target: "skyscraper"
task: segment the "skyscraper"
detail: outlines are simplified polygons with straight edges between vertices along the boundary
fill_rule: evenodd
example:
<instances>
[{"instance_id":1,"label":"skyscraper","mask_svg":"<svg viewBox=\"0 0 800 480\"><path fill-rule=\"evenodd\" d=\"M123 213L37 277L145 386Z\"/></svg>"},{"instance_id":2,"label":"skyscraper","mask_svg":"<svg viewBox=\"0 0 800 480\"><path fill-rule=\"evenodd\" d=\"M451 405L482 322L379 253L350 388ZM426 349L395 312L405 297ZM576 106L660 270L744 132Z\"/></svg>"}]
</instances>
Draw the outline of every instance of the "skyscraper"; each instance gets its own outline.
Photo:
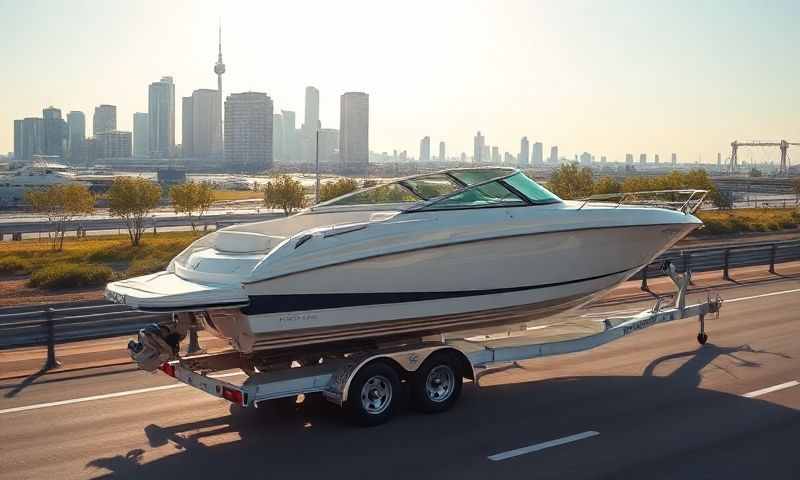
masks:
<instances>
[{"instance_id":1,"label":"skyscraper","mask_svg":"<svg viewBox=\"0 0 800 480\"><path fill-rule=\"evenodd\" d=\"M641 153L639 159L639 163L643 165L647 163L647 154L645 153Z\"/></svg>"},{"instance_id":2,"label":"skyscraper","mask_svg":"<svg viewBox=\"0 0 800 480\"><path fill-rule=\"evenodd\" d=\"M304 161L312 163L315 159L316 137L316 132L321 126L319 119L319 90L312 86L307 86L305 90L305 111L304 122L302 126L302 156Z\"/></svg>"},{"instance_id":3,"label":"skyscraper","mask_svg":"<svg viewBox=\"0 0 800 480\"><path fill-rule=\"evenodd\" d=\"M266 93L258 92L231 93L227 98L225 104L225 126L224 157L227 168L233 171L258 172L273 168L273 151L272 147L273 127L273 103L271 99Z\"/></svg>"},{"instance_id":4,"label":"skyscraper","mask_svg":"<svg viewBox=\"0 0 800 480\"><path fill-rule=\"evenodd\" d=\"M527 137L523 136L521 140L520 147L520 152L518 158L518 163L520 167L525 167L529 166L530 161L529 156L529 141Z\"/></svg>"},{"instance_id":5,"label":"skyscraper","mask_svg":"<svg viewBox=\"0 0 800 480\"><path fill-rule=\"evenodd\" d=\"M340 97L340 145L339 149L341 169L344 173L353 173L363 175L368 174L369 154L369 95L362 92L347 92Z\"/></svg>"},{"instance_id":6,"label":"skyscraper","mask_svg":"<svg viewBox=\"0 0 800 480\"><path fill-rule=\"evenodd\" d=\"M61 110L51 106L43 110L43 125L44 129L43 136L43 154L62 157L64 155L68 134L66 122L62 119Z\"/></svg>"},{"instance_id":7,"label":"skyscraper","mask_svg":"<svg viewBox=\"0 0 800 480\"><path fill-rule=\"evenodd\" d=\"M654 158L654 162L657 166L660 162L659 154L655 154Z\"/></svg>"},{"instance_id":8,"label":"skyscraper","mask_svg":"<svg viewBox=\"0 0 800 480\"><path fill-rule=\"evenodd\" d=\"M439 144L439 161L441 162L446 161L446 146L444 141L440 141Z\"/></svg>"},{"instance_id":9,"label":"skyscraper","mask_svg":"<svg viewBox=\"0 0 800 480\"><path fill-rule=\"evenodd\" d=\"M629 153L626 153L625 159L625 163L629 165L634 163L634 159L633 154Z\"/></svg>"},{"instance_id":10,"label":"skyscraper","mask_svg":"<svg viewBox=\"0 0 800 480\"><path fill-rule=\"evenodd\" d=\"M85 141L86 135L86 123L84 113L79 111L70 111L67 115L68 145L68 155L71 161L76 162L86 162L86 157Z\"/></svg>"},{"instance_id":11,"label":"skyscraper","mask_svg":"<svg viewBox=\"0 0 800 480\"><path fill-rule=\"evenodd\" d=\"M281 114L275 113L273 115L273 134L272 138L273 150L273 159L275 163L286 160L284 145L284 140L283 119Z\"/></svg>"},{"instance_id":12,"label":"skyscraper","mask_svg":"<svg viewBox=\"0 0 800 480\"><path fill-rule=\"evenodd\" d=\"M485 144L485 138L479 130L474 137L474 144L473 163L481 163L482 161L483 148Z\"/></svg>"},{"instance_id":13,"label":"skyscraper","mask_svg":"<svg viewBox=\"0 0 800 480\"><path fill-rule=\"evenodd\" d=\"M543 158L543 145L540 141L533 144L531 158L533 165L541 165L544 163Z\"/></svg>"},{"instance_id":14,"label":"skyscraper","mask_svg":"<svg viewBox=\"0 0 800 480\"><path fill-rule=\"evenodd\" d=\"M116 115L116 105L107 105L105 104L95 107L93 118L93 135L96 136L97 134L116 130L117 126Z\"/></svg>"},{"instance_id":15,"label":"skyscraper","mask_svg":"<svg viewBox=\"0 0 800 480\"><path fill-rule=\"evenodd\" d=\"M131 132L119 131L111 131L98 134L95 137L97 153L98 158L108 159L115 158L130 158L132 155L132 136Z\"/></svg>"},{"instance_id":16,"label":"skyscraper","mask_svg":"<svg viewBox=\"0 0 800 480\"><path fill-rule=\"evenodd\" d=\"M426 136L421 139L420 144L420 148L419 161L424 162L430 162L430 137Z\"/></svg>"},{"instance_id":17,"label":"skyscraper","mask_svg":"<svg viewBox=\"0 0 800 480\"><path fill-rule=\"evenodd\" d=\"M173 155L175 147L175 87L172 76L164 76L159 82L154 82L149 85L148 112L150 126L149 131L150 155L155 158L168 158Z\"/></svg>"},{"instance_id":18,"label":"skyscraper","mask_svg":"<svg viewBox=\"0 0 800 480\"><path fill-rule=\"evenodd\" d=\"M42 118L29 117L21 120L15 120L14 125L15 130L14 134L15 142L14 149L15 159L18 160L28 161L32 160L34 155L39 155L43 153L44 136L44 124Z\"/></svg>"},{"instance_id":19,"label":"skyscraper","mask_svg":"<svg viewBox=\"0 0 800 480\"><path fill-rule=\"evenodd\" d=\"M671 156L671 163L673 167L675 167L677 162L677 155L676 153L672 153Z\"/></svg>"},{"instance_id":20,"label":"skyscraper","mask_svg":"<svg viewBox=\"0 0 800 480\"><path fill-rule=\"evenodd\" d=\"M499 148L498 146L493 146L492 149L492 155L491 159L493 164L498 165L501 163L501 157L500 153Z\"/></svg>"},{"instance_id":21,"label":"skyscraper","mask_svg":"<svg viewBox=\"0 0 800 480\"><path fill-rule=\"evenodd\" d=\"M717 155L717 166L718 170L721 169L722 165L722 157L721 152L718 152Z\"/></svg>"},{"instance_id":22,"label":"skyscraper","mask_svg":"<svg viewBox=\"0 0 800 480\"><path fill-rule=\"evenodd\" d=\"M552 146L551 148L549 162L555 164L559 162L558 146Z\"/></svg>"},{"instance_id":23,"label":"skyscraper","mask_svg":"<svg viewBox=\"0 0 800 480\"><path fill-rule=\"evenodd\" d=\"M221 155L222 144L220 131L221 123L218 119L220 118L219 106L217 101L218 91L210 89L200 89L194 91L191 98L192 112L192 152L194 157L207 159Z\"/></svg>"},{"instance_id":24,"label":"skyscraper","mask_svg":"<svg viewBox=\"0 0 800 480\"><path fill-rule=\"evenodd\" d=\"M320 162L332 163L336 161L339 145L339 130L324 128L319 130L319 158Z\"/></svg>"},{"instance_id":25,"label":"skyscraper","mask_svg":"<svg viewBox=\"0 0 800 480\"><path fill-rule=\"evenodd\" d=\"M219 24L218 41L218 58L213 70L217 76L218 84L217 94L218 96L216 100L217 104L217 116L215 119L219 125L217 130L218 134L218 138L212 143L218 146L214 153L221 153L223 149L223 131L224 127L223 122L223 111L222 100L223 96L222 83L222 76L226 70L225 64L223 63L221 47L221 23Z\"/></svg>"},{"instance_id":26,"label":"skyscraper","mask_svg":"<svg viewBox=\"0 0 800 480\"><path fill-rule=\"evenodd\" d=\"M149 152L149 117L147 113L139 112L133 113L133 157L147 157Z\"/></svg>"},{"instance_id":27,"label":"skyscraper","mask_svg":"<svg viewBox=\"0 0 800 480\"><path fill-rule=\"evenodd\" d=\"M284 156L286 161L299 161L299 148L297 140L296 117L294 111L290 111L282 110L281 114L283 131L283 144Z\"/></svg>"},{"instance_id":28,"label":"skyscraper","mask_svg":"<svg viewBox=\"0 0 800 480\"><path fill-rule=\"evenodd\" d=\"M194 157L194 127L193 123L194 115L194 109L193 98L191 96L182 98L182 117L181 130L182 134L181 149L181 155L185 158L190 158Z\"/></svg>"}]
</instances>

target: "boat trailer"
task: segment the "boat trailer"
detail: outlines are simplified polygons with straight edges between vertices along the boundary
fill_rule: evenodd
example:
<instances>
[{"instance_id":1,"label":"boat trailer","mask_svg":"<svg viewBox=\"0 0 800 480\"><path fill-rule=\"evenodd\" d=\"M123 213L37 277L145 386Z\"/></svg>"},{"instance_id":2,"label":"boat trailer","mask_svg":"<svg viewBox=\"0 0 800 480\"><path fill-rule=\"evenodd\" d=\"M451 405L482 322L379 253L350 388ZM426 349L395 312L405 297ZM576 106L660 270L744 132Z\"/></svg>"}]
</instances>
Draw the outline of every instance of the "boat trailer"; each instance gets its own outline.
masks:
<instances>
[{"instance_id":1,"label":"boat trailer","mask_svg":"<svg viewBox=\"0 0 800 480\"><path fill-rule=\"evenodd\" d=\"M266 402L282 399L294 403L298 395L320 393L328 400L350 410L356 423L364 425L377 425L389 419L399 399L399 389L409 388L411 400L415 409L426 412L437 412L449 409L459 397L463 378L469 378L479 384L480 375L493 371L493 367L519 361L589 350L656 325L691 317L699 317L698 343L706 344L705 318L709 315L718 316L723 301L716 295L701 303L686 305L686 294L691 281L691 271L679 275L673 264L665 263L663 268L676 286L672 306L661 306L667 296L656 296L656 303L652 308L630 316L603 318L601 332L569 340L535 343L524 334L506 337L504 342L473 340L420 341L399 345L389 345L327 358L323 353L315 363L266 371L230 371L237 367L237 352L190 356L162 363L160 370L186 384L244 407L258 407ZM228 378L248 375L241 384L229 382Z\"/></svg>"}]
</instances>

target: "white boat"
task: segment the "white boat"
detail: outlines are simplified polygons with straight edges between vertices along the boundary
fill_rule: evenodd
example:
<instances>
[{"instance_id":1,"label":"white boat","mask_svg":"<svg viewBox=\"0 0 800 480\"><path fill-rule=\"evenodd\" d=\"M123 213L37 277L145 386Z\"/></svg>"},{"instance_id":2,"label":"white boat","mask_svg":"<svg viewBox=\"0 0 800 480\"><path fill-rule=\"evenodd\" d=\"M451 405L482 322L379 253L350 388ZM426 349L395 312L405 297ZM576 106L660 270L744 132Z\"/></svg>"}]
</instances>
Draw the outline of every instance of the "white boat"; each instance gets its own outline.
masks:
<instances>
[{"instance_id":1,"label":"white boat","mask_svg":"<svg viewBox=\"0 0 800 480\"><path fill-rule=\"evenodd\" d=\"M26 191L41 189L60 184L75 184L89 186L89 184L76 176L71 167L50 161L35 161L31 164L26 165L19 169L6 172L0 175L0 205L14 205L24 203Z\"/></svg>"},{"instance_id":2,"label":"white boat","mask_svg":"<svg viewBox=\"0 0 800 480\"><path fill-rule=\"evenodd\" d=\"M380 339L420 338L435 335L441 338L465 338L482 332L528 328L558 312L587 303L622 282L703 223L692 215L705 193L692 190L690 198L676 209L591 201L563 201L518 170L505 168L457 169L416 176L339 197L286 218L229 227L203 237L177 256L165 271L108 284L105 297L143 311L190 312L210 331L227 339L241 353Z\"/></svg>"}]
</instances>

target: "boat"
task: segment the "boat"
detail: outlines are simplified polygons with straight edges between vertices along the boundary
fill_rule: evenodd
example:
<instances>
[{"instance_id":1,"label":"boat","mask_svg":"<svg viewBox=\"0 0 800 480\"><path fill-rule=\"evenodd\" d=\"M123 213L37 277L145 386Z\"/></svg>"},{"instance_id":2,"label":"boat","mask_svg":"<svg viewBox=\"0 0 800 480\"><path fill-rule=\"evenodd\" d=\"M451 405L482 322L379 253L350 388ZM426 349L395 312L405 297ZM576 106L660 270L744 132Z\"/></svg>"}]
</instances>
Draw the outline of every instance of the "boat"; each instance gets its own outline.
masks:
<instances>
[{"instance_id":1,"label":"boat","mask_svg":"<svg viewBox=\"0 0 800 480\"><path fill-rule=\"evenodd\" d=\"M0 177L0 206L13 206L25 203L25 194L29 191L46 188L54 185L71 184L90 186L82 179L77 177L71 167L49 160L44 156L36 156L45 158L36 158L33 162L15 170L4 172Z\"/></svg>"},{"instance_id":2,"label":"boat","mask_svg":"<svg viewBox=\"0 0 800 480\"><path fill-rule=\"evenodd\" d=\"M209 332L226 339L240 353L276 352L369 341L398 341L411 338L467 338L484 332L522 330L546 321L551 316L594 300L627 279L703 223L693 215L706 194L702 190L672 191L670 203L610 201L606 198L575 201L562 200L522 172L514 168L485 167L452 169L405 178L341 196L284 218L229 227L200 238L172 260L165 271L107 284L106 298L142 311L172 312L202 324ZM129 345L133 356L147 346L140 342ZM173 332L151 333L164 340ZM688 199L675 202L678 194L689 194Z\"/></svg>"}]
</instances>

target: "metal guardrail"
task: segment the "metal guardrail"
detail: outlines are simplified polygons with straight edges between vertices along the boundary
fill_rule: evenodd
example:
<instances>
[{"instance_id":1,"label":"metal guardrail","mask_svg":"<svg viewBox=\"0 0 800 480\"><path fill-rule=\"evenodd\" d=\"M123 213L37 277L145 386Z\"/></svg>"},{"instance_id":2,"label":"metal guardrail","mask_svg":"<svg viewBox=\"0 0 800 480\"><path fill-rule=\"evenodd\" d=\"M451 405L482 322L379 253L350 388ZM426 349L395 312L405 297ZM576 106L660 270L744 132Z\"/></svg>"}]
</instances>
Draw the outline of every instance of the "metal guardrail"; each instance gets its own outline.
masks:
<instances>
[{"instance_id":1,"label":"metal guardrail","mask_svg":"<svg viewBox=\"0 0 800 480\"><path fill-rule=\"evenodd\" d=\"M147 325L170 320L170 314L152 314L135 311L123 305L95 301L81 304L65 304L46 306L12 307L0 310L0 350L28 346L48 346L48 356L44 369L52 368L58 364L55 358L55 344L134 334ZM789 241L745 243L741 244L670 250L645 267L632 278L642 279L642 289L647 289L647 279L665 275L660 267L665 260L673 263L679 272L723 271L723 279L730 280L729 272L731 268L760 265L769 265L769 271L775 274L775 264L800 260L800 240ZM199 349L195 331L191 337L194 350Z\"/></svg>"}]
</instances>

